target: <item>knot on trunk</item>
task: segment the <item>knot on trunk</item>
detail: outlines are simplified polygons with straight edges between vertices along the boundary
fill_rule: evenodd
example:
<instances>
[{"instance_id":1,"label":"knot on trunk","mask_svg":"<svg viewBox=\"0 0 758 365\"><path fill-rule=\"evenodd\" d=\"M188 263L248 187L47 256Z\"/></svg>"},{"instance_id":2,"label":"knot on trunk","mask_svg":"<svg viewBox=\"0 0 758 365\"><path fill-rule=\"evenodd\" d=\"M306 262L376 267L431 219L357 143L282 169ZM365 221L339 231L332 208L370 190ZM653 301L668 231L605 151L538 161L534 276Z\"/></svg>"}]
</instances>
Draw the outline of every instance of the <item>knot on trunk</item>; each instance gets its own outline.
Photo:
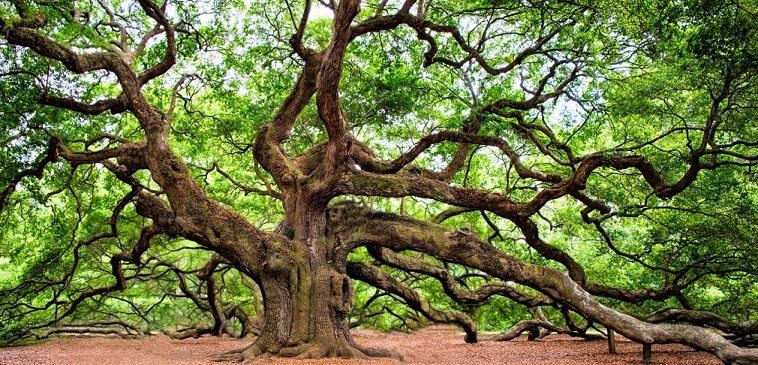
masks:
<instances>
[{"instance_id":1,"label":"knot on trunk","mask_svg":"<svg viewBox=\"0 0 758 365\"><path fill-rule=\"evenodd\" d=\"M330 305L334 310L337 313L343 316L347 316L352 309L354 298L354 288L351 279L346 275L340 273L333 269L330 269L330 286L331 288Z\"/></svg>"},{"instance_id":2,"label":"knot on trunk","mask_svg":"<svg viewBox=\"0 0 758 365\"><path fill-rule=\"evenodd\" d=\"M266 257L266 258L262 264L264 270L270 273L290 273L292 265L291 261L283 254L279 252L270 252Z\"/></svg>"}]
</instances>

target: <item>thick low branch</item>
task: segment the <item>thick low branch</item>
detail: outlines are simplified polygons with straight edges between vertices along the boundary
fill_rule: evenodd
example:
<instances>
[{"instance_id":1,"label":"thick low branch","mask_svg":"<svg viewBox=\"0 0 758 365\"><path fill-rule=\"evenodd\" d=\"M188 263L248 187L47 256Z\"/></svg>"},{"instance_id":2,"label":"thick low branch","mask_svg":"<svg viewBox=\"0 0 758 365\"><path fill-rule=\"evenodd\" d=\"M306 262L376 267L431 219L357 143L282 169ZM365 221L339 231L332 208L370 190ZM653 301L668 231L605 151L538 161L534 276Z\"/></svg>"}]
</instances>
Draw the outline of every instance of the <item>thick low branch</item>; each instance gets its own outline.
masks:
<instances>
[{"instance_id":1,"label":"thick low branch","mask_svg":"<svg viewBox=\"0 0 758 365\"><path fill-rule=\"evenodd\" d=\"M132 143L126 143L117 147L96 151L87 151L81 152L73 151L60 142L59 147L59 153L62 158L75 165L103 163L107 160L115 158L121 161L124 165L128 165L132 169L137 169L144 168L145 164L142 161L144 157L143 153L144 145Z\"/></svg>"},{"instance_id":2,"label":"thick low branch","mask_svg":"<svg viewBox=\"0 0 758 365\"><path fill-rule=\"evenodd\" d=\"M758 349L740 349L718 334L704 328L690 325L651 324L605 306L597 301L593 296L566 275L555 269L525 263L513 256L506 254L473 235L460 233L454 230L409 218L353 207L351 212L340 215L346 218L342 224L346 228L339 233L344 243L356 240L364 245L378 245L398 250L411 250L425 253L446 261L457 263L477 269L504 280L510 280L540 291L591 321L601 324L637 342L645 344L662 343L679 343L713 353L727 364L747 365L758 362Z\"/></svg>"},{"instance_id":3,"label":"thick low branch","mask_svg":"<svg viewBox=\"0 0 758 365\"><path fill-rule=\"evenodd\" d=\"M37 339L47 338L55 334L66 334L89 335L116 335L123 338L137 338L143 335L132 333L121 328L109 327L100 327L83 325L81 326L52 327L41 333L36 335Z\"/></svg>"},{"instance_id":4,"label":"thick low branch","mask_svg":"<svg viewBox=\"0 0 758 365\"><path fill-rule=\"evenodd\" d=\"M207 325L205 326L197 326L182 328L174 330L163 330L162 333L172 339L182 340L185 339L194 338L196 339L204 335L209 335L214 333L214 325Z\"/></svg>"},{"instance_id":5,"label":"thick low branch","mask_svg":"<svg viewBox=\"0 0 758 365\"><path fill-rule=\"evenodd\" d=\"M410 272L415 272L427 275L436 279L442 284L446 294L455 301L462 304L472 304L484 302L493 295L503 296L528 307L549 306L554 304L553 300L540 295L532 295L519 290L512 285L499 281L491 281L481 285L475 289L464 289L459 286L455 277L446 270L424 259L401 255L385 248L370 245L369 250L372 257L389 266Z\"/></svg>"},{"instance_id":6,"label":"thick low branch","mask_svg":"<svg viewBox=\"0 0 758 365\"><path fill-rule=\"evenodd\" d=\"M388 175L372 173L365 171L353 171L344 178L340 193L367 196L400 197L413 196L424 198L429 198L452 205L467 208L488 210L506 218L524 214L521 204L517 203L504 194L486 192L481 190L464 188L453 186L441 181L410 175Z\"/></svg>"},{"instance_id":7,"label":"thick low branch","mask_svg":"<svg viewBox=\"0 0 758 365\"><path fill-rule=\"evenodd\" d=\"M752 321L736 322L725 319L713 313L704 311L689 310L674 308L665 308L646 316L640 318L650 323L679 322L688 323L699 326L709 326L726 333L730 333L740 337L758 334L758 321Z\"/></svg>"},{"instance_id":8,"label":"thick low branch","mask_svg":"<svg viewBox=\"0 0 758 365\"><path fill-rule=\"evenodd\" d=\"M51 327L42 332L35 334L36 339L47 338L55 334L101 335L116 335L123 338L138 338L149 334L132 324L118 319L112 320L98 321L79 323L68 323Z\"/></svg>"}]
</instances>

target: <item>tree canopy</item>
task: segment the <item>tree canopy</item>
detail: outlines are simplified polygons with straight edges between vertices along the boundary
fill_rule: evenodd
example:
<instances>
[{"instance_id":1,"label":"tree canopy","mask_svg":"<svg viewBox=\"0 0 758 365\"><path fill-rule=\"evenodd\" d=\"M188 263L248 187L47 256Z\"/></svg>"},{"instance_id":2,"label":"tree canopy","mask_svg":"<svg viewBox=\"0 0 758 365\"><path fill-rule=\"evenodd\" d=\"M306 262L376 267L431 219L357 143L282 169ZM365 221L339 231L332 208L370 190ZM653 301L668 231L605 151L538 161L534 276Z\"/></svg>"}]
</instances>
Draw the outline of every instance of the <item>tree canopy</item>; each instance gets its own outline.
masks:
<instances>
[{"instance_id":1,"label":"tree canopy","mask_svg":"<svg viewBox=\"0 0 758 365\"><path fill-rule=\"evenodd\" d=\"M756 244L758 137L758 4L750 0L680 0L550 1L546 0L264 1L105 0L73 1L10 0L0 6L0 345L43 338L59 333L110 333L138 337L160 330L178 339L205 334L258 335L249 347L225 356L241 360L262 356L326 357L400 356L390 350L361 348L349 335L351 326L412 329L430 322L459 324L474 343L479 329L503 332L493 339L509 340L528 330L532 339L558 332L587 338L604 337L611 329L641 344L680 343L712 353L727 364L755 364L758 350L748 348L758 340L758 248Z\"/></svg>"}]
</instances>

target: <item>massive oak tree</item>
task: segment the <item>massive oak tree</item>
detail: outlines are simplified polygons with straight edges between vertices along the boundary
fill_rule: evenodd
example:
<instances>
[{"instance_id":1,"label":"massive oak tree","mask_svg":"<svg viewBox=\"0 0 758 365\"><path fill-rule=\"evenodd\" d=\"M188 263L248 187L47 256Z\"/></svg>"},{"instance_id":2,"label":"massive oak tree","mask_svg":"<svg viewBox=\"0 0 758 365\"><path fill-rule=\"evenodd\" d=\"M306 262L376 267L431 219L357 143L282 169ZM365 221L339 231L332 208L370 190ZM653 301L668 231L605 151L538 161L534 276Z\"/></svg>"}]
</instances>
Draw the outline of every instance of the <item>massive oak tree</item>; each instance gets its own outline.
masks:
<instances>
[{"instance_id":1,"label":"massive oak tree","mask_svg":"<svg viewBox=\"0 0 758 365\"><path fill-rule=\"evenodd\" d=\"M5 340L67 332L140 332L136 325L113 318L72 326L84 307L105 311L107 301L121 300L148 323L155 304L127 296L135 287L170 298L186 298L213 318L213 324L177 337L224 332L233 317L258 338L231 358L266 356L325 357L398 356L390 351L363 348L351 340L348 317L366 320L368 308L383 295L403 303L429 321L460 324L469 343L478 341L475 313L464 309L501 297L533 310L534 318L497 337L505 340L527 330L536 338L540 328L593 338L590 328L613 330L641 344L680 343L713 353L728 364L755 364L758 351L738 346L753 341L757 330L747 302L716 314L704 298L754 298L756 266L753 227L758 137L755 130L758 10L752 1L363 1L205 2L183 1L12 1L0 3L2 159L0 206L4 267L32 260L4 276L0 324ZM232 274L263 301L255 306L258 318L222 294L230 285ZM378 293L354 309L357 283ZM185 268L200 249L214 253L199 265ZM448 308L434 307L441 292L454 304Z\"/></svg>"}]
</instances>

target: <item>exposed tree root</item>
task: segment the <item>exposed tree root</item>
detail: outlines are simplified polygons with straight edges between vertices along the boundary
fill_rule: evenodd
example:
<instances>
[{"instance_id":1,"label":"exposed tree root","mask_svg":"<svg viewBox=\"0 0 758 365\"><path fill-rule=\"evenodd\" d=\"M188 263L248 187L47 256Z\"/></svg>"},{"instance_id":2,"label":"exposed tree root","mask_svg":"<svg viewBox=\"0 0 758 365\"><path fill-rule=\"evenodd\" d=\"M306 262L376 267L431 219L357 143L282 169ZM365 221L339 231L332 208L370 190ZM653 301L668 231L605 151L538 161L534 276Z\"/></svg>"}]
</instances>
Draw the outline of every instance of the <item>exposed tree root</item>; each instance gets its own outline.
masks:
<instances>
[{"instance_id":1,"label":"exposed tree root","mask_svg":"<svg viewBox=\"0 0 758 365\"><path fill-rule=\"evenodd\" d=\"M264 359L278 357L300 359L337 358L363 359L376 358L390 358L403 361L403 357L397 352L389 349L381 349L366 347L360 345L352 341L341 346L330 346L311 342L307 343L301 343L290 346L278 348L271 348L257 342L242 349L234 350L219 355L213 360L219 362L249 362L259 359Z\"/></svg>"},{"instance_id":2,"label":"exposed tree root","mask_svg":"<svg viewBox=\"0 0 758 365\"><path fill-rule=\"evenodd\" d=\"M366 347L359 345L354 342L350 342L352 346L360 351L364 354L369 357L380 358L389 358L404 361L403 356L399 352L392 350L388 349L374 348L370 347Z\"/></svg>"}]
</instances>

